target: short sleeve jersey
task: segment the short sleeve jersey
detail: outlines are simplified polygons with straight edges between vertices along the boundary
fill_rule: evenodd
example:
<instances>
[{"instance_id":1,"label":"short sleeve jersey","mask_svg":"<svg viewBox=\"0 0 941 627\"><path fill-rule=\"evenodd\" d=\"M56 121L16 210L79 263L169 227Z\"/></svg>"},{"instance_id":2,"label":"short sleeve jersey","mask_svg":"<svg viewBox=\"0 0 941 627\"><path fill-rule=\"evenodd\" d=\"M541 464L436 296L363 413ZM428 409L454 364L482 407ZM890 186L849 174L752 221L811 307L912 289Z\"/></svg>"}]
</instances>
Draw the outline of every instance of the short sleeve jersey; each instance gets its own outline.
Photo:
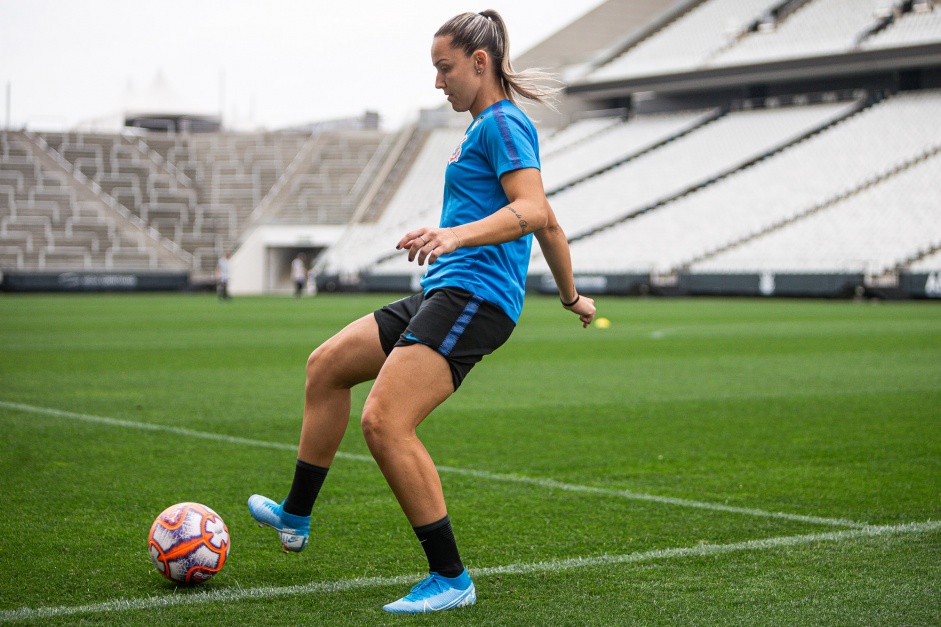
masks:
<instances>
[{"instance_id":1,"label":"short sleeve jersey","mask_svg":"<svg viewBox=\"0 0 941 627\"><path fill-rule=\"evenodd\" d=\"M522 111L508 100L502 100L483 111L469 126L460 143L449 159L445 177L444 198L440 227L453 227L483 219L510 204L499 179L504 173L526 168L540 168L537 132L530 120ZM463 247L431 263L421 282L426 293L440 287L455 287L467 290L499 306L515 323L521 315L533 236L529 234L504 244L475 247Z\"/></svg>"}]
</instances>

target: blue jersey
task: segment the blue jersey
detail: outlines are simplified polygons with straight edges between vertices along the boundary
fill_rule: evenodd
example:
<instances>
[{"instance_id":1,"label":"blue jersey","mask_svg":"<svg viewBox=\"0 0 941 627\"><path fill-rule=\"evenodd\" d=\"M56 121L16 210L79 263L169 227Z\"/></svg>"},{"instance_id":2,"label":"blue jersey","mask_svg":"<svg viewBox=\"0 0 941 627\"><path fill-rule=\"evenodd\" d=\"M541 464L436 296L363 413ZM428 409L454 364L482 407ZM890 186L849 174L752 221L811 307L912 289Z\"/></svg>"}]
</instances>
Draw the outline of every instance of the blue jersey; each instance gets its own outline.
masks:
<instances>
[{"instance_id":1,"label":"blue jersey","mask_svg":"<svg viewBox=\"0 0 941 627\"><path fill-rule=\"evenodd\" d=\"M444 199L440 227L454 227L488 217L510 204L499 179L505 173L526 168L540 168L537 132L528 117L508 100L501 100L483 111L471 124L449 160L445 177ZM426 293L440 287L457 287L473 293L499 306L515 323L521 315L533 236L529 234L500 245L464 247L441 257L430 265L421 283Z\"/></svg>"}]
</instances>

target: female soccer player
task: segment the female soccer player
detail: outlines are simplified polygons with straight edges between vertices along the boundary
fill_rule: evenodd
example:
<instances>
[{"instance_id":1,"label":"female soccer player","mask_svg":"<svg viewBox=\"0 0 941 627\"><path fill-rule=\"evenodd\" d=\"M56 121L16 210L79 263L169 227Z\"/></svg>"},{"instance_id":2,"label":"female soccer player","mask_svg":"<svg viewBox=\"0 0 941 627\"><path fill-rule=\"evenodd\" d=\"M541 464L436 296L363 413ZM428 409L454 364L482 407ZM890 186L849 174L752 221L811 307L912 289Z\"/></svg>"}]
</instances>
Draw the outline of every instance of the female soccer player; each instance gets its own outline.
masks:
<instances>
[{"instance_id":1,"label":"female soccer player","mask_svg":"<svg viewBox=\"0 0 941 627\"><path fill-rule=\"evenodd\" d=\"M388 612L418 613L472 605L477 593L458 551L436 467L415 430L435 408L455 392L473 365L507 341L520 315L533 236L538 240L558 287L562 304L587 327L596 315L593 300L576 293L567 241L545 196L541 179L537 134L529 118L514 104L518 96L542 102L550 92L534 84L540 73L515 72L510 65L508 35L500 14L490 10L456 16L440 28L433 39L432 62L436 70L436 87L442 90L455 111L471 113L472 121L447 165L443 208L439 227L420 227L405 234L396 245L410 261L428 265L420 293L391 304L350 324L312 353L307 364L305 411L293 483L287 498L280 504L257 494L249 498L249 510L258 523L277 529L284 550L301 551L308 542L311 509L346 429L351 405L350 387L376 379L362 410L362 429L369 448L426 553L430 574L404 597L383 607Z\"/></svg>"}]
</instances>

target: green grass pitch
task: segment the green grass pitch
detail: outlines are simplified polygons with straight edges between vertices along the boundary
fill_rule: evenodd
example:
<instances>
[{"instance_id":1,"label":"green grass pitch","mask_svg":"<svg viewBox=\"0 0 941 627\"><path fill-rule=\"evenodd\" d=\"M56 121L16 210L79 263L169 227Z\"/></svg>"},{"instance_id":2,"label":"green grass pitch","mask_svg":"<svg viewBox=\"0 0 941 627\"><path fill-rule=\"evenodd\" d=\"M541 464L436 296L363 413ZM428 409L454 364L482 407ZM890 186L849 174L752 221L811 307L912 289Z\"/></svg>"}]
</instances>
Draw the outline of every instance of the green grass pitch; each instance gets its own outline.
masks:
<instances>
[{"instance_id":1,"label":"green grass pitch","mask_svg":"<svg viewBox=\"0 0 941 627\"><path fill-rule=\"evenodd\" d=\"M274 532L254 526L244 502L254 491L282 499L290 485L300 424L305 360L312 349L347 323L393 298L386 295L238 298L224 304L208 295L3 295L0 304L0 621L24 624L327 624L608 625L631 624L728 625L921 625L941 623L941 306L924 302L881 303L807 300L598 299L599 313L612 321L610 329L583 328L553 298L532 296L511 341L472 372L460 391L419 429L439 468L459 544L479 590L477 606L426 617L390 616L380 610L423 576L424 555L363 442L357 419L369 386L356 388L348 433L315 509L311 545L299 556L281 553ZM150 523L166 506L183 501L200 501L220 512L231 532L232 548L225 570L200 588L175 588L151 566L145 546Z\"/></svg>"}]
</instances>

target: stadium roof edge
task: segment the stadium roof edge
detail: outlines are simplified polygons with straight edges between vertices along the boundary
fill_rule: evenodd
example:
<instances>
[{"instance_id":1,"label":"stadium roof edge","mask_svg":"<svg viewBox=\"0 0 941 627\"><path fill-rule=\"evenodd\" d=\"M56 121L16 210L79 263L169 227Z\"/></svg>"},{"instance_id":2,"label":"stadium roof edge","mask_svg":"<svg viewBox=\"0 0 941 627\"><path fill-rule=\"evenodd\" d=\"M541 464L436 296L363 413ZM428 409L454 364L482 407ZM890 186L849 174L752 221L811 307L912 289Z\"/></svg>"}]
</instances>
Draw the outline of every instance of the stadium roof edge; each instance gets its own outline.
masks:
<instances>
[{"instance_id":1,"label":"stadium roof edge","mask_svg":"<svg viewBox=\"0 0 941 627\"><path fill-rule=\"evenodd\" d=\"M654 92L663 93L697 91L735 87L757 83L775 83L795 80L822 79L936 67L941 67L941 42L921 45L877 50L869 50L816 57L807 57L755 64L710 68L672 74L658 75L606 81L573 83L566 88L568 94L590 95L594 97L622 96L634 92Z\"/></svg>"},{"instance_id":2,"label":"stadium roof edge","mask_svg":"<svg viewBox=\"0 0 941 627\"><path fill-rule=\"evenodd\" d=\"M623 54L628 50L661 30L707 0L677 0L654 15L651 20L628 32L610 45L597 51L589 62L594 69L601 67Z\"/></svg>"},{"instance_id":3,"label":"stadium roof edge","mask_svg":"<svg viewBox=\"0 0 941 627\"><path fill-rule=\"evenodd\" d=\"M588 63L594 67L610 60L638 41L658 30L704 0L606 0L533 46L513 58L513 64L519 68L538 67L559 71L567 66Z\"/></svg>"}]
</instances>

